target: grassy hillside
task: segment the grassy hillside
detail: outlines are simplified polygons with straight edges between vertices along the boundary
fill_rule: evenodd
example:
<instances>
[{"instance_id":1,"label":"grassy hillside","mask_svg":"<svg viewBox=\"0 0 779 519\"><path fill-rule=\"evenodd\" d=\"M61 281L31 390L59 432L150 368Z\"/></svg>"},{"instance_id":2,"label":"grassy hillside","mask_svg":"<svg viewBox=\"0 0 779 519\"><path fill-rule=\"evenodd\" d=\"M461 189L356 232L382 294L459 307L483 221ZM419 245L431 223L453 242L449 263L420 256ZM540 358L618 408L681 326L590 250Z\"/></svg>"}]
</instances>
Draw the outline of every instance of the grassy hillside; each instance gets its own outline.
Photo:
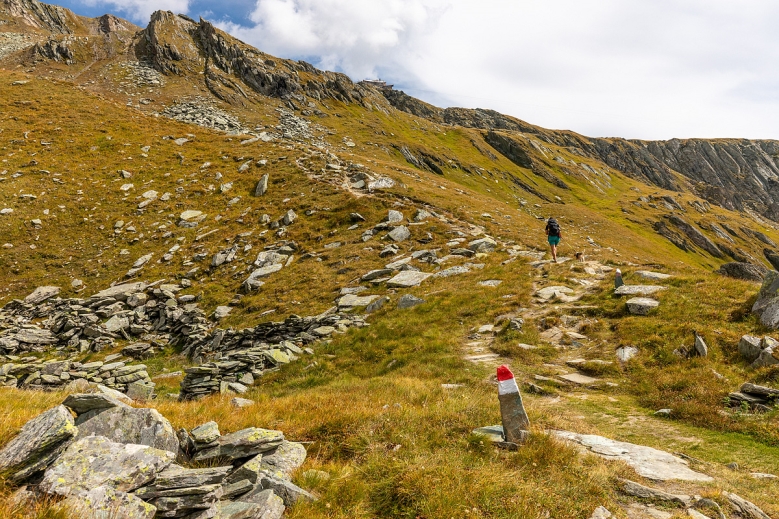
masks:
<instances>
[{"instance_id":1,"label":"grassy hillside","mask_svg":"<svg viewBox=\"0 0 779 519\"><path fill-rule=\"evenodd\" d=\"M223 433L252 426L279 428L291 439L309 442L309 459L295 480L320 495L320 501L295 507L289 517L478 517L581 518L600 505L625 518L617 477L641 480L627 465L582 454L544 434L554 428L598 434L685 454L699 460L693 466L717 478L704 486L667 484L668 491L701 493L725 505L720 490L734 491L776 516L779 512L775 480L752 480L749 472L779 473L777 410L762 414L725 410L723 398L746 380L775 386L775 370L749 371L735 349L741 334L766 334L749 312L758 285L722 278L711 271L723 261L701 251L684 252L654 231L651 224L667 212L654 202L634 204L640 197L671 195L686 211L684 219L759 228L777 242L779 234L742 215L715 208L700 214L689 205L695 198L650 188L594 161L587 166L604 174L594 184L582 175L581 158L547 144L552 169L571 189L559 188L493 150L479 130L437 125L400 112L330 101L318 105L324 116L308 116L315 139L296 138L240 144L251 136L228 135L145 113L66 83L0 70L0 207L14 210L0 217L0 254L0 305L23 296L42 284L62 286L64 297L89 295L121 279L140 256L154 254L137 279L179 279L188 275L207 312L234 299L258 252L283 240L297 243L294 263L273 275L257 293L245 294L222 326L244 327L294 314L311 316L331 307L341 287L358 285L360 276L393 260L378 255L387 243L379 235L363 243L361 236L394 209L409 217L421 207L440 216L410 227L413 239L399 244L402 252L439 248L439 258L449 252L451 238L495 237L502 245L493 253L476 259L485 266L460 276L432 279L415 289L397 290L366 284L372 294L391 296L392 302L368 319L370 325L316 346L314 354L267 377L247 395L258 403L235 411L221 395L182 404L166 395L178 391L179 378L160 380L154 405L179 428L217 420ZM533 430L531 441L515 453L496 450L470 431L499 421L492 365L463 360L477 328L494 323L500 330L490 348L514 369L526 397ZM525 256L511 261L510 251L546 251L542 217L556 216L564 227L563 256L582 251L588 260L623 269L627 283L638 284L637 269L674 273L657 312L647 317L630 316L612 292L612 273L593 278L577 263L534 265ZM0 390L0 444L5 444L27 420L62 400L65 395ZM282 101L267 98L264 103L235 110L245 127L276 132ZM591 388L549 381L575 358L612 361L613 365L587 364L580 370L599 379ZM395 180L395 187L371 192L349 188L348 167L355 164ZM550 327L580 321L583 344L555 348L543 335ZM574 304L537 302L537 289L560 284L576 288L584 297ZM15 512L7 496L15 489L4 483L1 516L57 517L56 504ZM710 348L709 358L688 360L673 355L674 348L691 345L693 329L705 336ZM189 364L172 348L148 362L152 376ZM438 158L442 175L410 165L399 150L404 147ZM299 216L282 237L261 221L265 213L274 221L291 209ZM237 261L211 269L213 254L237 244ZM195 228L178 227L181 212L196 209L208 216ZM640 355L624 366L615 363L615 348L636 345ZM427 302L408 311L394 308L402 293L412 293ZM760 258L762 244L740 235L734 245ZM253 197L256 182L266 171L271 176L268 194ZM522 332L504 330L508 317L525 316ZM327 482L303 475L311 467L331 475ZM158 198L140 210L144 192L155 190ZM659 408L672 408L670 419L653 415ZM477 284L490 278L503 281L495 288ZM542 194L547 201L526 191L513 178ZM74 278L84 281L83 293L70 287ZM178 244L170 261L157 261ZM89 356L95 360L118 350ZM736 472L724 466L737 461Z\"/></svg>"}]
</instances>

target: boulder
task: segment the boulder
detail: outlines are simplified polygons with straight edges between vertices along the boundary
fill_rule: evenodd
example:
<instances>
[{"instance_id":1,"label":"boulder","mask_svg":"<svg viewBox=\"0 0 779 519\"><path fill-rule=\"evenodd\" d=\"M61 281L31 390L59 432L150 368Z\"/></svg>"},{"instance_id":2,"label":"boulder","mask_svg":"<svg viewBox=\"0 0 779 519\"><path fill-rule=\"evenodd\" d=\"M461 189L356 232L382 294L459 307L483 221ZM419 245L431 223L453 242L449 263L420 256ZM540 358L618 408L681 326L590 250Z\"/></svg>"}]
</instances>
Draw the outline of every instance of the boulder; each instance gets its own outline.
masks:
<instances>
[{"instance_id":1,"label":"boulder","mask_svg":"<svg viewBox=\"0 0 779 519\"><path fill-rule=\"evenodd\" d=\"M217 506L219 519L280 519L285 509L283 501L272 492L256 498L260 501L264 501L264 504L240 501L232 502L220 502Z\"/></svg>"},{"instance_id":2,"label":"boulder","mask_svg":"<svg viewBox=\"0 0 779 519\"><path fill-rule=\"evenodd\" d=\"M279 431L256 428L250 428L221 436L216 441L216 446L199 451L192 460L200 461L223 457L231 459L237 459L251 456L271 450L279 446L284 441L284 434Z\"/></svg>"},{"instance_id":3,"label":"boulder","mask_svg":"<svg viewBox=\"0 0 779 519\"><path fill-rule=\"evenodd\" d=\"M481 238L483 239L472 240L468 245L468 249L474 252L479 253L487 253L492 252L496 249L497 245L496 241L490 238Z\"/></svg>"},{"instance_id":4,"label":"boulder","mask_svg":"<svg viewBox=\"0 0 779 519\"><path fill-rule=\"evenodd\" d=\"M773 329L779 328L779 272L775 271L770 271L766 274L756 300L752 308L752 312L758 316L762 324L767 327Z\"/></svg>"},{"instance_id":5,"label":"boulder","mask_svg":"<svg viewBox=\"0 0 779 519\"><path fill-rule=\"evenodd\" d=\"M425 303L425 300L417 297L410 294L405 294L399 299L397 307L399 309L407 309Z\"/></svg>"},{"instance_id":6,"label":"boulder","mask_svg":"<svg viewBox=\"0 0 779 519\"><path fill-rule=\"evenodd\" d=\"M301 443L291 442L285 440L276 448L262 455L260 463L260 468L264 472L280 479L290 479L295 470L302 466L306 458L307 454L305 447Z\"/></svg>"},{"instance_id":7,"label":"boulder","mask_svg":"<svg viewBox=\"0 0 779 519\"><path fill-rule=\"evenodd\" d=\"M215 442L221 435L217 423L213 421L210 421L199 426L191 430L190 434L193 440L197 444L209 444Z\"/></svg>"},{"instance_id":8,"label":"boulder","mask_svg":"<svg viewBox=\"0 0 779 519\"><path fill-rule=\"evenodd\" d=\"M716 272L722 275L733 278L757 282L762 282L768 271L768 269L761 265L757 265L743 262L730 262L722 265Z\"/></svg>"},{"instance_id":9,"label":"boulder","mask_svg":"<svg viewBox=\"0 0 779 519\"><path fill-rule=\"evenodd\" d=\"M62 404L69 408L77 415L81 415L91 411L109 409L115 407L122 407L129 408L130 406L119 400L101 392L96 393L79 393L69 395Z\"/></svg>"},{"instance_id":10,"label":"boulder","mask_svg":"<svg viewBox=\"0 0 779 519\"><path fill-rule=\"evenodd\" d=\"M94 410L78 417L78 440L91 436L101 436L117 443L143 445L170 452L177 456L181 455L178 438L170 422L155 409L123 407L115 407L104 410Z\"/></svg>"},{"instance_id":11,"label":"boulder","mask_svg":"<svg viewBox=\"0 0 779 519\"><path fill-rule=\"evenodd\" d=\"M260 483L256 488L241 499L250 502L256 502L262 498L262 490L271 490L276 495L281 498L285 506L292 506L300 500L311 501L317 500L313 495L299 487L290 481L263 474L261 478Z\"/></svg>"},{"instance_id":12,"label":"boulder","mask_svg":"<svg viewBox=\"0 0 779 519\"><path fill-rule=\"evenodd\" d=\"M381 296L376 295L360 296L352 294L347 294L338 299L338 307L343 308L364 307L369 305Z\"/></svg>"},{"instance_id":13,"label":"boulder","mask_svg":"<svg viewBox=\"0 0 779 519\"><path fill-rule=\"evenodd\" d=\"M225 479L225 483L232 483L246 480L252 483L253 485L259 482L263 473L262 464L263 454L258 454L241 465Z\"/></svg>"},{"instance_id":14,"label":"boulder","mask_svg":"<svg viewBox=\"0 0 779 519\"><path fill-rule=\"evenodd\" d=\"M265 173L260 179L255 187L254 196L262 196L266 193L268 188L269 174Z\"/></svg>"},{"instance_id":15,"label":"boulder","mask_svg":"<svg viewBox=\"0 0 779 519\"><path fill-rule=\"evenodd\" d=\"M723 492L723 496L727 499L740 516L746 519L772 519L767 515L761 509L754 504L733 493Z\"/></svg>"},{"instance_id":16,"label":"boulder","mask_svg":"<svg viewBox=\"0 0 779 519\"><path fill-rule=\"evenodd\" d=\"M52 286L43 286L35 289L32 293L25 297L24 302L29 304L36 305L46 300L56 296L60 293L60 287Z\"/></svg>"},{"instance_id":17,"label":"boulder","mask_svg":"<svg viewBox=\"0 0 779 519\"><path fill-rule=\"evenodd\" d=\"M403 226L399 226L394 229L388 234L389 238L396 242L401 242L406 240L410 238L411 234L407 227Z\"/></svg>"},{"instance_id":18,"label":"boulder","mask_svg":"<svg viewBox=\"0 0 779 519\"><path fill-rule=\"evenodd\" d=\"M755 361L751 365L752 368L758 368L770 366L774 365L779 364L779 349L772 347L767 347L762 350Z\"/></svg>"},{"instance_id":19,"label":"boulder","mask_svg":"<svg viewBox=\"0 0 779 519\"><path fill-rule=\"evenodd\" d=\"M741 337L739 342L738 349L741 356L750 363L754 362L759 356L762 350L761 343L761 339L758 337L747 335Z\"/></svg>"},{"instance_id":20,"label":"boulder","mask_svg":"<svg viewBox=\"0 0 779 519\"><path fill-rule=\"evenodd\" d=\"M636 315L646 315L659 306L659 302L651 298L639 297L635 297L626 302L629 313Z\"/></svg>"},{"instance_id":21,"label":"boulder","mask_svg":"<svg viewBox=\"0 0 779 519\"><path fill-rule=\"evenodd\" d=\"M102 436L95 436L81 439L70 445L65 451L46 471L39 487L42 492L64 496L85 494L99 486L106 485L123 492L130 492L141 487L154 480L159 472L165 469L176 457L173 453L142 445L115 443Z\"/></svg>"},{"instance_id":22,"label":"boulder","mask_svg":"<svg viewBox=\"0 0 779 519\"><path fill-rule=\"evenodd\" d=\"M708 348L703 337L696 332L694 332L694 346L696 354L701 357L707 357L708 353Z\"/></svg>"},{"instance_id":23,"label":"boulder","mask_svg":"<svg viewBox=\"0 0 779 519\"><path fill-rule=\"evenodd\" d=\"M78 432L71 414L65 406L60 405L41 414L26 423L19 434L10 441L0 452L0 475L9 478L14 481L22 481L43 470L63 451Z\"/></svg>"},{"instance_id":24,"label":"boulder","mask_svg":"<svg viewBox=\"0 0 779 519\"><path fill-rule=\"evenodd\" d=\"M403 214L401 212L394 210L389 210L388 215L385 220L386 222L391 224L398 223L402 222L404 218Z\"/></svg>"},{"instance_id":25,"label":"boulder","mask_svg":"<svg viewBox=\"0 0 779 519\"><path fill-rule=\"evenodd\" d=\"M69 496L61 503L73 514L80 519L107 519L111 518L132 519L151 519L155 516L157 509L134 495L116 490L109 486L102 485L82 494Z\"/></svg>"}]
</instances>

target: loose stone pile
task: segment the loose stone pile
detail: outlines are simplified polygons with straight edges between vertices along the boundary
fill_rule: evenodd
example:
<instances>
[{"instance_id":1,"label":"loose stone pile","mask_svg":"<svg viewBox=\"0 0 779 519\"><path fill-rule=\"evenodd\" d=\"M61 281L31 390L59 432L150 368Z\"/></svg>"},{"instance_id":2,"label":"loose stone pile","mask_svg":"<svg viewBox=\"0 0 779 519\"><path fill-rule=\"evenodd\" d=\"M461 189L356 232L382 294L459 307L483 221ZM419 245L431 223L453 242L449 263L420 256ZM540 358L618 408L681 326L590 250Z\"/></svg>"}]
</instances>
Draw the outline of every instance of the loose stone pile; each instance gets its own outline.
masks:
<instances>
[{"instance_id":1,"label":"loose stone pile","mask_svg":"<svg viewBox=\"0 0 779 519\"><path fill-rule=\"evenodd\" d=\"M349 328L367 326L363 316L332 313L314 317L291 316L283 322L263 323L254 328L239 330L217 330L208 338L202 341L187 352L196 359L216 355L219 360L187 369L185 378L181 383L180 400L196 399L214 393L231 391L242 394L265 373L297 359L303 353L314 353L309 349L301 346L330 336L335 333L345 333Z\"/></svg>"},{"instance_id":2,"label":"loose stone pile","mask_svg":"<svg viewBox=\"0 0 779 519\"><path fill-rule=\"evenodd\" d=\"M154 385L149 376L145 364L128 365L124 362L112 362L106 363L99 361L85 363L68 360L40 360L34 357L24 357L15 362L0 365L0 386L37 390L61 390L67 385L80 380L104 385L122 392L127 392L130 385L135 384L147 386L152 390Z\"/></svg>"},{"instance_id":3,"label":"loose stone pile","mask_svg":"<svg viewBox=\"0 0 779 519\"><path fill-rule=\"evenodd\" d=\"M733 392L728 395L728 403L733 407L738 407L745 405L754 411L767 412L776 405L779 400L779 390L773 388L757 385L750 383L743 383L738 392Z\"/></svg>"},{"instance_id":4,"label":"loose stone pile","mask_svg":"<svg viewBox=\"0 0 779 519\"><path fill-rule=\"evenodd\" d=\"M115 340L139 337L146 342L129 346L126 354L133 356L151 355L154 349L168 343L179 344L205 337L212 326L196 303L196 296L188 295L176 296L185 287L160 282L149 284L139 282L113 286L86 299L62 299L53 297L59 293L59 287L39 287L23 301L15 300L0 310L0 354L11 355L32 351L54 350L59 351L98 351L115 345Z\"/></svg>"},{"instance_id":5,"label":"loose stone pile","mask_svg":"<svg viewBox=\"0 0 779 519\"><path fill-rule=\"evenodd\" d=\"M759 368L779 364L779 341L767 336L761 338L744 334L741 339L738 346L739 352L744 359L751 364L751 368Z\"/></svg>"},{"instance_id":6,"label":"loose stone pile","mask_svg":"<svg viewBox=\"0 0 779 519\"><path fill-rule=\"evenodd\" d=\"M252 428L221 436L217 423L210 422L188 431L182 428L177 435L170 423L154 409L133 408L106 393L72 394L60 405L29 421L17 436L0 451L0 475L15 483L38 482L19 489L13 497L17 502L29 504L47 496L66 497L64 503L72 512L83 514L84 518L119 517L126 519L150 519L154 517L275 519L281 517L285 509L302 499L311 500L316 498L291 482L291 475L306 459L306 451L303 445L287 441L281 431ZM210 463L208 468L192 469L182 466L190 460Z\"/></svg>"},{"instance_id":7,"label":"loose stone pile","mask_svg":"<svg viewBox=\"0 0 779 519\"><path fill-rule=\"evenodd\" d=\"M243 132L244 129L239 120L228 113L213 106L205 99L199 99L195 101L177 103L168 107L160 113L162 115L183 122L190 123L227 132Z\"/></svg>"},{"instance_id":8,"label":"loose stone pile","mask_svg":"<svg viewBox=\"0 0 779 519\"><path fill-rule=\"evenodd\" d=\"M137 87L152 86L164 86L164 76L154 68L152 64L144 62L127 61L119 64L120 67L126 71L132 84Z\"/></svg>"}]
</instances>

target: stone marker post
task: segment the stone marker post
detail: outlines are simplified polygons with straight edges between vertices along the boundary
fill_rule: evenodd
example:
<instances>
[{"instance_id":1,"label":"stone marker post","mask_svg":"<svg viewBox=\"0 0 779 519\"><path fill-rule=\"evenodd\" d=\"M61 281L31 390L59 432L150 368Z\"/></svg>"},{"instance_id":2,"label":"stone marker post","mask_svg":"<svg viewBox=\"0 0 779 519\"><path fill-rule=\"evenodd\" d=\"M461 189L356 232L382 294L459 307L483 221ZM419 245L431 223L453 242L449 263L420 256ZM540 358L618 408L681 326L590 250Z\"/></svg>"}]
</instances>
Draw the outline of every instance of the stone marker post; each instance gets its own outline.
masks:
<instances>
[{"instance_id":1,"label":"stone marker post","mask_svg":"<svg viewBox=\"0 0 779 519\"><path fill-rule=\"evenodd\" d=\"M523 404L522 398L513 374L507 366L502 365L497 368L498 387L499 399L505 441L511 443L519 444L524 442L527 437L530 423Z\"/></svg>"},{"instance_id":2,"label":"stone marker post","mask_svg":"<svg viewBox=\"0 0 779 519\"><path fill-rule=\"evenodd\" d=\"M624 283L622 279L622 274L620 269L616 269L615 274L615 289L616 289L624 285Z\"/></svg>"}]
</instances>

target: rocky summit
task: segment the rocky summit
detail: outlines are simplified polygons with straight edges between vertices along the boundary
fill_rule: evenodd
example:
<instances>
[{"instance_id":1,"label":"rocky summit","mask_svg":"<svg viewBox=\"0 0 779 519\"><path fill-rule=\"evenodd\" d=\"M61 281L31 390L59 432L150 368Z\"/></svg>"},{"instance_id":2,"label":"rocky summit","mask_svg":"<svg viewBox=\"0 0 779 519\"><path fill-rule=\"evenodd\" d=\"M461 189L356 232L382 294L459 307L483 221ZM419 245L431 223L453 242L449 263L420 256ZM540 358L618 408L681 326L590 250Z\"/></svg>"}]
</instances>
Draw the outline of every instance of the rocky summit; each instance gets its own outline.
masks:
<instances>
[{"instance_id":1,"label":"rocky summit","mask_svg":"<svg viewBox=\"0 0 779 519\"><path fill-rule=\"evenodd\" d=\"M567 130L549 130L488 109L438 108L388 86L267 54L204 20L157 10L143 28L111 14L91 19L37 0L0 0L0 410L0 517L249 519L295 517L747 518L779 517L779 411L779 234L777 141L739 139L692 139L657 142L586 137ZM550 216L560 225L563 238L553 258L544 230Z\"/></svg>"}]
</instances>

